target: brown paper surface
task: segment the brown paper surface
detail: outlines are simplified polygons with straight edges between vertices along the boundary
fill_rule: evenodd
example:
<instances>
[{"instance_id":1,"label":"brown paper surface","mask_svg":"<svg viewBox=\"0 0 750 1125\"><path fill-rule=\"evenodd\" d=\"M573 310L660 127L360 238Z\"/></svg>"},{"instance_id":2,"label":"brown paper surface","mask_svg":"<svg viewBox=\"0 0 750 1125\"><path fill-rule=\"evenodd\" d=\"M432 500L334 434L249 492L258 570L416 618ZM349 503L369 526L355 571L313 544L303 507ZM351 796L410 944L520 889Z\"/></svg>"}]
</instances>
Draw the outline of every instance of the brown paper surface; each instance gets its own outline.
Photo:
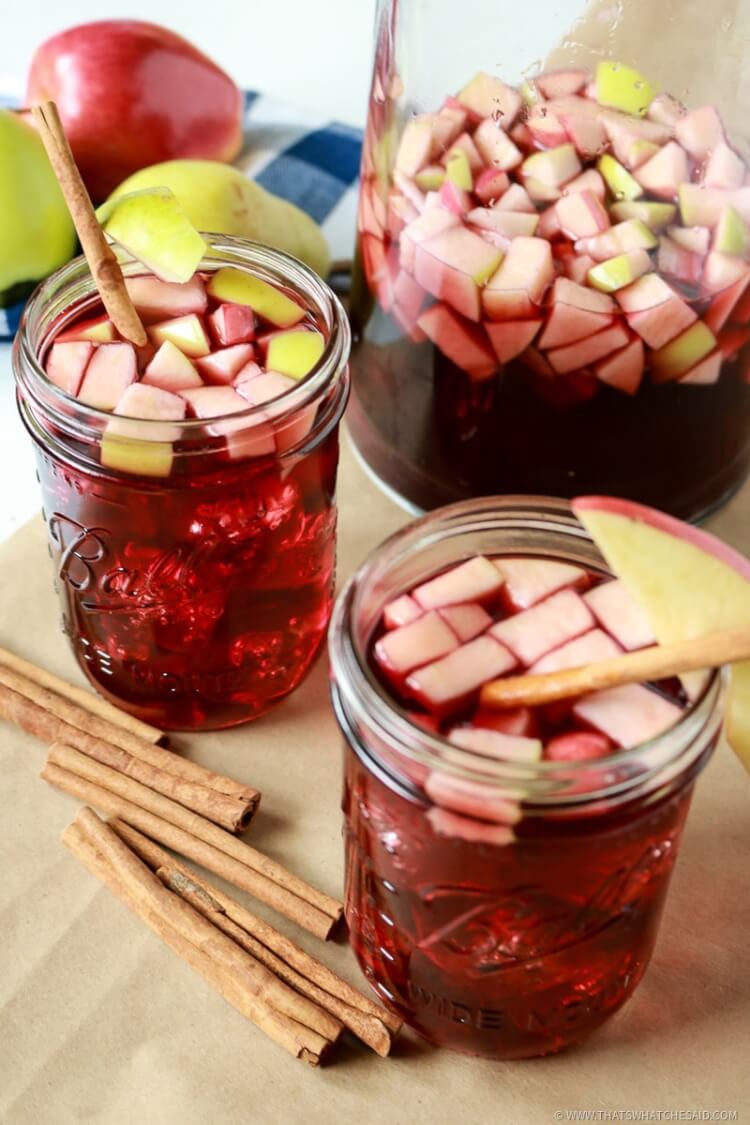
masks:
<instances>
[{"instance_id":1,"label":"brown paper surface","mask_svg":"<svg viewBox=\"0 0 750 1125\"><path fill-rule=\"evenodd\" d=\"M549 1059L495 1065L438 1051L406 1033L391 1060L382 1061L363 1048L345 1046L333 1065L316 1072L288 1057L225 1003L172 954L62 847L58 837L78 806L37 779L44 751L34 739L3 725L0 740L0 951L0 1120L6 1125L286 1125L290 1123L460 1123L540 1125L566 1119L567 1110L738 1111L735 1120L750 1120L750 970L748 956L750 933L750 780L728 750L721 748L699 783L653 964L633 1000L583 1048ZM248 838L330 893L341 894L340 739L328 704L325 661L321 659L303 687L270 715L243 729L175 740L198 760L262 788L263 805ZM61 634L41 521L33 521L0 547L0 642L60 674L80 680ZM342 580L406 516L378 492L346 450L341 470L340 573ZM750 487L711 523L716 532L750 552ZM340 972L366 988L347 948L295 934ZM295 927L273 920L292 935Z\"/></svg>"}]
</instances>

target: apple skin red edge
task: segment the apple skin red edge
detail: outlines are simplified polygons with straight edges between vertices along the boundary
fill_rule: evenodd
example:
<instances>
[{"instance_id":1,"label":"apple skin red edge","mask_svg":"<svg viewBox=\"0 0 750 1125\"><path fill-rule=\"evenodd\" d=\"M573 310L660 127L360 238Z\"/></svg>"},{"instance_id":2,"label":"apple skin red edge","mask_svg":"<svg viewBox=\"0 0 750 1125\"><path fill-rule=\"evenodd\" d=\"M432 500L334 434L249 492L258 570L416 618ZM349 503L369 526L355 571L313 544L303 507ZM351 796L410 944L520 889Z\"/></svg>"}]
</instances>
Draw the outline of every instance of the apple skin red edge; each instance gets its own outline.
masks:
<instances>
[{"instance_id":1,"label":"apple skin red edge","mask_svg":"<svg viewBox=\"0 0 750 1125\"><path fill-rule=\"evenodd\" d=\"M645 523L657 530L689 543L699 550L712 556L738 573L750 583L750 561L732 548L711 534L657 510L625 499L602 496L583 496L572 500L571 505L574 515L586 511L598 511Z\"/></svg>"}]
</instances>

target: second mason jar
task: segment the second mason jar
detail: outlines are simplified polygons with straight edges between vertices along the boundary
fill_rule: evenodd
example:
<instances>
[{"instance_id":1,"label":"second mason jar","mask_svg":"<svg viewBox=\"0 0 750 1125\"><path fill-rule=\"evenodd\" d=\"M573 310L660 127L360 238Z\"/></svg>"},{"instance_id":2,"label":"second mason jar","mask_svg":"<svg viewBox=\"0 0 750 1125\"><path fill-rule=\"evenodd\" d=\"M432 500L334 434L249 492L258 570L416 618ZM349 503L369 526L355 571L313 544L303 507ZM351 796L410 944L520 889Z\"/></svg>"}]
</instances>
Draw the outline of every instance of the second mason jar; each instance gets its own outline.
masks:
<instances>
[{"instance_id":1,"label":"second mason jar","mask_svg":"<svg viewBox=\"0 0 750 1125\"><path fill-rule=\"evenodd\" d=\"M86 262L79 258L48 279L32 297L22 321L13 356L21 416L34 442L50 551L62 609L62 623L79 664L95 686L119 706L158 727L196 730L231 726L262 714L302 682L323 642L332 609L335 561L338 426L348 395L349 328L341 306L325 284L297 260L247 241L214 236L200 270L205 276L231 265L286 291L309 313L325 340L325 350L309 376L272 402L223 417L168 423L139 420L131 437L127 422L116 422L116 466L103 451L112 431L112 415L72 399L48 380L41 364L54 335L97 308L97 296ZM143 274L143 266L128 260L122 265L127 276Z\"/></svg>"},{"instance_id":2,"label":"second mason jar","mask_svg":"<svg viewBox=\"0 0 750 1125\"><path fill-rule=\"evenodd\" d=\"M479 0L379 0L375 61L363 157L352 315L355 341L350 429L362 459L384 486L411 508L424 510L472 496L506 493L561 495L601 493L636 499L687 519L699 519L726 499L745 479L750 461L750 316L747 222L750 218L742 47L750 30L750 5L719 0L718 5L624 0L614 8L603 0L540 0L523 6Z\"/></svg>"},{"instance_id":3,"label":"second mason jar","mask_svg":"<svg viewBox=\"0 0 750 1125\"><path fill-rule=\"evenodd\" d=\"M353 949L373 988L415 1029L435 1044L473 1055L509 1059L553 1053L584 1040L625 1003L647 970L697 776L715 747L722 723L722 674L713 674L699 698L675 726L648 742L597 760L513 762L464 749L427 729L390 695L374 672L371 654L384 606L432 576L474 555L543 558L604 574L603 560L563 501L506 498L460 504L434 512L388 540L355 575L337 602L331 629L332 698L344 739L345 907ZM504 808L520 800L522 813L506 828Z\"/></svg>"}]
</instances>

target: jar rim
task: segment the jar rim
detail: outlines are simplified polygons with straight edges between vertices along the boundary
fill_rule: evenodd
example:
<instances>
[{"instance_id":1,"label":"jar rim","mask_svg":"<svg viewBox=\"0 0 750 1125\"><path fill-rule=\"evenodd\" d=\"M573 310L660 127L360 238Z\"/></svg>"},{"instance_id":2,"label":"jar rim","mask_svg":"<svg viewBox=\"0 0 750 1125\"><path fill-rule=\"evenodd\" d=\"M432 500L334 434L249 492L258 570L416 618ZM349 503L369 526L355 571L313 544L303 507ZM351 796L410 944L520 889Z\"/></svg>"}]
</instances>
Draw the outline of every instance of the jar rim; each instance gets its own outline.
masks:
<instances>
[{"instance_id":1,"label":"jar rim","mask_svg":"<svg viewBox=\"0 0 750 1125\"><path fill-rule=\"evenodd\" d=\"M266 419L271 410L273 424L278 425L319 399L341 377L346 365L351 345L351 332L347 316L337 296L311 268L289 254L254 241L231 236L203 233L210 247L198 270L231 266L247 270L272 284L289 286L303 299L307 309L314 302L314 312L322 317L327 334L324 352L308 375L276 398L234 413L170 423L189 439L205 434L206 426L226 422L251 424ZM49 381L36 353L47 339L32 340L33 329L56 292L77 287L75 298L95 298L96 291L86 258L80 254L36 286L24 309L13 349L13 369L18 387L61 427L75 429L77 436L98 437L112 417L112 413L82 403ZM139 424L139 440L163 441L164 420L122 417ZM112 245L126 277L149 272L143 264L116 245ZM64 320L56 326L61 329L66 325Z\"/></svg>"},{"instance_id":2,"label":"jar rim","mask_svg":"<svg viewBox=\"0 0 750 1125\"><path fill-rule=\"evenodd\" d=\"M363 644L355 635L354 623L362 612L362 602L384 571L436 540L466 531L473 525L488 529L502 512L519 526L557 531L586 547L595 558L589 564L609 573L600 552L573 514L569 501L549 497L507 495L463 501L430 512L390 535L368 558L347 583L337 599L328 636L334 694L351 727L356 730L362 720L409 762L488 785L522 788L531 803L568 804L627 793L648 778L658 782L658 776L688 767L685 758L714 719L718 733L726 676L722 668L714 670L697 698L690 702L679 721L663 733L632 748L617 751L603 759L572 762L550 761L523 763L502 761L455 745L410 721L408 713L377 679L366 658L371 629ZM603 786L581 795L580 780L600 773ZM614 781L606 776L618 771L625 777ZM539 550L537 554L548 558L555 552Z\"/></svg>"}]
</instances>

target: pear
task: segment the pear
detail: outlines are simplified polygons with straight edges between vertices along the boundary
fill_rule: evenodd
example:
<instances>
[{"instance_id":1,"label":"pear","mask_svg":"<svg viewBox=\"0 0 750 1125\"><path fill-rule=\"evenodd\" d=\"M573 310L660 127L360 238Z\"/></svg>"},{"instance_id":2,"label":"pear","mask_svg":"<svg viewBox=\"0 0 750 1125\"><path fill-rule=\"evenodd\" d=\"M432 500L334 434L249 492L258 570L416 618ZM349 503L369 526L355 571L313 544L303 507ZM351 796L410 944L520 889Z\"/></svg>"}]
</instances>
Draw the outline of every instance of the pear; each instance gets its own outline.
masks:
<instances>
[{"instance_id":1,"label":"pear","mask_svg":"<svg viewBox=\"0 0 750 1125\"><path fill-rule=\"evenodd\" d=\"M107 202L138 191L156 188L166 188L173 192L189 221L197 230L248 238L287 252L300 259L322 276L327 274L330 263L329 252L322 231L309 216L294 205L271 194L234 167L219 162L196 160L174 160L142 169L126 179L115 191Z\"/></svg>"},{"instance_id":2,"label":"pear","mask_svg":"<svg viewBox=\"0 0 750 1125\"><path fill-rule=\"evenodd\" d=\"M209 248L205 240L189 221L171 190L160 188L130 193L112 199L99 208L97 215L106 233L143 264L159 279L166 282L185 283L190 281Z\"/></svg>"},{"instance_id":3,"label":"pear","mask_svg":"<svg viewBox=\"0 0 750 1125\"><path fill-rule=\"evenodd\" d=\"M0 110L0 305L3 292L23 283L39 281L72 257L76 244L74 227L42 143L34 129L19 116L5 110Z\"/></svg>"}]
</instances>

